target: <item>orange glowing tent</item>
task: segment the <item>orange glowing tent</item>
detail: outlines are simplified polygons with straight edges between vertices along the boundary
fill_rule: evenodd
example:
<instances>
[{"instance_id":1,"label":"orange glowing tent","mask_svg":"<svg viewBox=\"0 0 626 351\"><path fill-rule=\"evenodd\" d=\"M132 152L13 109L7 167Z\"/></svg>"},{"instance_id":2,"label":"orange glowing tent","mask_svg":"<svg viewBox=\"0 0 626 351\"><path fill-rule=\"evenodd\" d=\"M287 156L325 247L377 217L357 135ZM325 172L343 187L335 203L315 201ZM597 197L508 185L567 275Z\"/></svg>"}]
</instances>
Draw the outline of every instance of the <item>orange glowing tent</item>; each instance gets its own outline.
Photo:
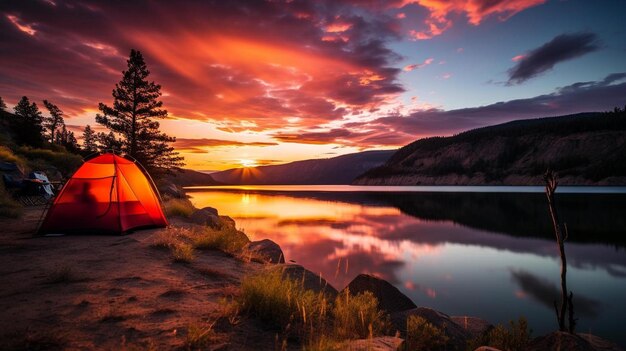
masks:
<instances>
[{"instance_id":1,"label":"orange glowing tent","mask_svg":"<svg viewBox=\"0 0 626 351\"><path fill-rule=\"evenodd\" d=\"M66 233L86 234L97 233L115 233L122 234L134 229L157 227L164 227L168 224L161 208L157 190L151 179L138 162L110 153L106 153L87 160L73 175L60 192L48 211L39 231L40 234Z\"/></svg>"}]
</instances>

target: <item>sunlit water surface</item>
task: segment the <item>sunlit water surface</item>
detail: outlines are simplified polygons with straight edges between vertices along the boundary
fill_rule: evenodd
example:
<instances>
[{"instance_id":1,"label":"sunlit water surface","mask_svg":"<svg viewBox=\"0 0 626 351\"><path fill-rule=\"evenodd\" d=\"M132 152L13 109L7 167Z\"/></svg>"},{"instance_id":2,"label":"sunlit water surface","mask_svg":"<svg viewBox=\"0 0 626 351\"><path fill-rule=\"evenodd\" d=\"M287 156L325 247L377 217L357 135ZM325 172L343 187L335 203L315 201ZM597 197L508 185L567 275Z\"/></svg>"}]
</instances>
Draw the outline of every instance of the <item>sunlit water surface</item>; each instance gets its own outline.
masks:
<instances>
[{"instance_id":1,"label":"sunlit water surface","mask_svg":"<svg viewBox=\"0 0 626 351\"><path fill-rule=\"evenodd\" d=\"M391 282L419 306L431 307L451 315L469 315L482 317L494 323L502 323L520 316L526 317L536 336L556 329L553 301L559 298L560 261L542 187L361 187L339 186L255 186L251 187L195 187L188 192L195 207L211 206L232 217L253 240L268 238L280 244L287 260L292 260L320 274L340 291L359 273L372 273ZM567 222L570 236L566 244L568 263L568 288L574 292L574 304L579 331L594 333L626 346L623 320L626 313L626 188L562 187L556 198L563 222Z\"/></svg>"}]
</instances>

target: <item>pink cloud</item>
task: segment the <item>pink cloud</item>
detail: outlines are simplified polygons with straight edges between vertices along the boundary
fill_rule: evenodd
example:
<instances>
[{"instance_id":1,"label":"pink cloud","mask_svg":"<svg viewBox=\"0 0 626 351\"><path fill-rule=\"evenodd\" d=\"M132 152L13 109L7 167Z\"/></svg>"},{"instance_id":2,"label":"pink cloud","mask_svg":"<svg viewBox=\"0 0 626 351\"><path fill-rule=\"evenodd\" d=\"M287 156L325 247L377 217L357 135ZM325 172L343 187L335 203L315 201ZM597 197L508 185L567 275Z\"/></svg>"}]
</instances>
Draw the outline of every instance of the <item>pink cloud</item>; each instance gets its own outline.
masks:
<instances>
[{"instance_id":1,"label":"pink cloud","mask_svg":"<svg viewBox=\"0 0 626 351\"><path fill-rule=\"evenodd\" d=\"M405 0L401 5L418 4L429 10L429 17L424 21L427 29L419 31L410 31L409 36L414 39L419 40L428 39L441 34L452 26L453 22L449 17L451 13L459 13L467 15L467 22L473 25L479 25L485 18L496 15L499 20L504 21L516 14L528 8L542 4L547 0Z\"/></svg>"},{"instance_id":2,"label":"pink cloud","mask_svg":"<svg viewBox=\"0 0 626 351\"><path fill-rule=\"evenodd\" d=\"M518 55L512 58L512 61L517 62L525 58L528 55L522 54L520 55Z\"/></svg>"},{"instance_id":3,"label":"pink cloud","mask_svg":"<svg viewBox=\"0 0 626 351\"><path fill-rule=\"evenodd\" d=\"M412 71L416 69L420 69L426 66L431 64L434 60L434 58L428 58L423 62L419 64L413 64L405 66L403 70L409 72L407 71Z\"/></svg>"}]
</instances>

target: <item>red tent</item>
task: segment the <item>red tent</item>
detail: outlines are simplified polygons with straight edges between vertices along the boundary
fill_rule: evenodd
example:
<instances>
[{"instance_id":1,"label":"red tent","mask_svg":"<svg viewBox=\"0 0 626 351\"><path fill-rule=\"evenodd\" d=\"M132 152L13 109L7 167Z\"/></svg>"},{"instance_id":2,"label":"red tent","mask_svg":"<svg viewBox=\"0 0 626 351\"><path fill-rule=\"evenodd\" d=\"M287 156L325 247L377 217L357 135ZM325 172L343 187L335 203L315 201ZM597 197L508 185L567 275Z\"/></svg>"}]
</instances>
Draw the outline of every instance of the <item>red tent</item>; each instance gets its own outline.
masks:
<instances>
[{"instance_id":1,"label":"red tent","mask_svg":"<svg viewBox=\"0 0 626 351\"><path fill-rule=\"evenodd\" d=\"M161 208L154 184L147 174L142 171L136 162L111 153L107 153L88 160L79 168L65 185L48 211L39 231L40 234L61 233L76 233L80 234L103 233L123 233L133 229L155 227L164 227L168 224Z\"/></svg>"}]
</instances>

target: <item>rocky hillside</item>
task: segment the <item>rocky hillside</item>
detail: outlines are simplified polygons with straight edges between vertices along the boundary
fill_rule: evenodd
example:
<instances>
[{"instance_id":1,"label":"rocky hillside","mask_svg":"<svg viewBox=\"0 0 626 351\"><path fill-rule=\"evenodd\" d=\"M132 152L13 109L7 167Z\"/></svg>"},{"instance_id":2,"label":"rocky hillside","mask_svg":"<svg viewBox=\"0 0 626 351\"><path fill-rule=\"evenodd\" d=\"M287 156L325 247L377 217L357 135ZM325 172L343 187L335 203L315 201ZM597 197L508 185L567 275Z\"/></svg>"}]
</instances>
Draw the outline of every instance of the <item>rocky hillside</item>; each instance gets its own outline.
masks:
<instances>
[{"instance_id":1,"label":"rocky hillside","mask_svg":"<svg viewBox=\"0 0 626 351\"><path fill-rule=\"evenodd\" d=\"M383 164L396 150L382 150L380 151L368 151L340 156L327 159L317 159L298 161L280 165L265 166L250 168L238 168L210 174L216 181L234 185L249 184L261 185L316 184L349 184L357 176L367 170Z\"/></svg>"},{"instance_id":2,"label":"rocky hillside","mask_svg":"<svg viewBox=\"0 0 626 351\"><path fill-rule=\"evenodd\" d=\"M626 113L618 108L614 112L600 113L587 113L557 117L523 120L467 131L451 137L435 137L418 140L400 149L382 166L372 169L356 178L353 184L364 185L539 185L543 183L542 175L548 167L557 171L562 185L626 185Z\"/></svg>"}]
</instances>

